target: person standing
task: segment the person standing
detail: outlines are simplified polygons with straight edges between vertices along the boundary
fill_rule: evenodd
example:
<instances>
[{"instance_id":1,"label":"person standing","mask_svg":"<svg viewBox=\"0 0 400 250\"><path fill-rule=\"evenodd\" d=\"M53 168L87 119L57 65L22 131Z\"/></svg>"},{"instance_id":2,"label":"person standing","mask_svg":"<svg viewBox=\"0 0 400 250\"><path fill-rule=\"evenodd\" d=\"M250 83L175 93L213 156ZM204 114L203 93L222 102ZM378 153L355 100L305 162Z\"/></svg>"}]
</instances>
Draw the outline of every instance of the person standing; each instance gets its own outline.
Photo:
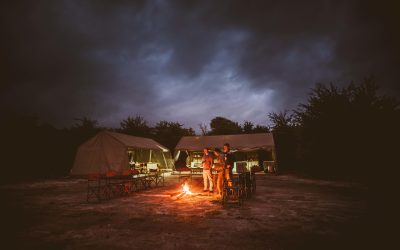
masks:
<instances>
[{"instance_id":1,"label":"person standing","mask_svg":"<svg viewBox=\"0 0 400 250\"><path fill-rule=\"evenodd\" d=\"M225 165L224 176L229 186L233 185L232 184L232 181L231 183L233 173L232 173L234 165L235 159L234 155L230 152L230 145L229 143L225 143L223 147L224 157Z\"/></svg>"},{"instance_id":2,"label":"person standing","mask_svg":"<svg viewBox=\"0 0 400 250\"><path fill-rule=\"evenodd\" d=\"M213 163L213 158L211 154L209 154L209 152L208 148L204 148L203 151L204 153L202 158L203 176L203 180L204 186L203 191L206 192L208 191L208 187L211 194L213 191L213 182L212 177L211 170Z\"/></svg>"},{"instance_id":3,"label":"person standing","mask_svg":"<svg viewBox=\"0 0 400 250\"><path fill-rule=\"evenodd\" d=\"M215 155L214 162L214 170L217 171L217 178L216 183L218 194L218 195L222 195L222 191L224 174L224 170L225 162L224 157L221 152L220 149L216 148L215 147L214 154Z\"/></svg>"}]
</instances>

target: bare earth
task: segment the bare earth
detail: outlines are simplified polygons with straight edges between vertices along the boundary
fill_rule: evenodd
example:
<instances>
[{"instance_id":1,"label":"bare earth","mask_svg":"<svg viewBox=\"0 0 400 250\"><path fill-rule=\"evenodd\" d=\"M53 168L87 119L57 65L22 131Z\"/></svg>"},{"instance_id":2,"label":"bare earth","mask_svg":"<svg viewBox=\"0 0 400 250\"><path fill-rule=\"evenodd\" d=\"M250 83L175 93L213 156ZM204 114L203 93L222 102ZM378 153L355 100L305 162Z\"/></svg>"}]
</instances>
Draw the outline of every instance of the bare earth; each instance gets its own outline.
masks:
<instances>
[{"instance_id":1,"label":"bare earth","mask_svg":"<svg viewBox=\"0 0 400 250\"><path fill-rule=\"evenodd\" d=\"M194 180L192 187L193 195L186 195L179 199L175 195L182 190L175 175L166 178L166 186L139 192L123 197L100 203L86 203L86 179L57 179L0 186L2 201L2 236L12 249L29 248L34 249L207 249L333 249L364 248L368 246L367 214L368 210L368 189L356 183L334 182L302 178L290 175L270 176L257 174L257 192L240 207L234 204L223 207L215 196L202 193L201 178Z\"/></svg>"}]
</instances>

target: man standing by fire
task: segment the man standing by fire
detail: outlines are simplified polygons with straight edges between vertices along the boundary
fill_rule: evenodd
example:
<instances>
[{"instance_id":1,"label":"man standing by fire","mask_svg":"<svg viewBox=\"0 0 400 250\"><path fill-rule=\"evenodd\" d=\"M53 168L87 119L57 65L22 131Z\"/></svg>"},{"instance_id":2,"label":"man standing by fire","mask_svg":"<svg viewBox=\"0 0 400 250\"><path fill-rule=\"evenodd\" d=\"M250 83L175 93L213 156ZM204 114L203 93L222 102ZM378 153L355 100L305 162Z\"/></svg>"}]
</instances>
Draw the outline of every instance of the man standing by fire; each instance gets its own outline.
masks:
<instances>
[{"instance_id":1,"label":"man standing by fire","mask_svg":"<svg viewBox=\"0 0 400 250\"><path fill-rule=\"evenodd\" d=\"M224 176L229 186L233 185L232 184L232 181L231 183L233 173L232 172L234 165L235 159L234 155L230 152L230 145L229 143L225 143L223 147L224 156L225 164Z\"/></svg>"},{"instance_id":2,"label":"man standing by fire","mask_svg":"<svg viewBox=\"0 0 400 250\"><path fill-rule=\"evenodd\" d=\"M206 192L208 191L208 186L209 188L209 192L212 193L213 191L213 183L211 171L213 170L211 170L213 163L213 158L211 154L209 154L209 152L208 148L204 148L203 151L204 153L202 159L203 175L203 179L204 187L203 191Z\"/></svg>"}]
</instances>

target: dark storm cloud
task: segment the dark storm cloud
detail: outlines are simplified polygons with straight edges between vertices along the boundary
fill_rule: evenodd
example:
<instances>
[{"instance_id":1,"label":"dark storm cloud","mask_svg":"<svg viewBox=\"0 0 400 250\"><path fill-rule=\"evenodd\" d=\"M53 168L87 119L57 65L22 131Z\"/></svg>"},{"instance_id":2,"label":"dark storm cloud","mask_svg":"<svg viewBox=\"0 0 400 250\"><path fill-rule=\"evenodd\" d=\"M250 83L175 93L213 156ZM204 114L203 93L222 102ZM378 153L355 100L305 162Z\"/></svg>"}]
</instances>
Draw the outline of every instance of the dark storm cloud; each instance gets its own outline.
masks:
<instances>
[{"instance_id":1,"label":"dark storm cloud","mask_svg":"<svg viewBox=\"0 0 400 250\"><path fill-rule=\"evenodd\" d=\"M33 113L60 126L70 124L74 117L87 116L98 119L102 125L115 126L128 115L143 114L151 123L162 119L182 121L185 125L197 128L197 124L208 121L218 114L238 121L249 120L259 123L267 123L266 112L294 108L317 82L337 82L343 84L374 74L387 91L399 95L397 84L399 77L396 73L400 58L398 29L399 13L395 5L375 4L364 1L297 1L290 2L272 1L160 1L28 1L16 3L3 3L0 20L4 38L1 42L1 101L3 106L23 112Z\"/></svg>"},{"instance_id":2,"label":"dark storm cloud","mask_svg":"<svg viewBox=\"0 0 400 250\"><path fill-rule=\"evenodd\" d=\"M332 81L346 83L352 80L358 80L374 73L380 82L398 93L397 84L398 78L395 68L399 63L400 56L398 43L400 40L397 25L399 21L399 6L382 2L378 4L367 1L254 1L245 5L240 1L218 1L220 5L211 7L214 11L211 19L215 22L248 30L252 34L243 48L245 51L240 59L240 71L249 77L253 86L262 88L270 87L282 93L279 99L289 105L304 98L304 94L317 82L328 82Z\"/></svg>"}]
</instances>

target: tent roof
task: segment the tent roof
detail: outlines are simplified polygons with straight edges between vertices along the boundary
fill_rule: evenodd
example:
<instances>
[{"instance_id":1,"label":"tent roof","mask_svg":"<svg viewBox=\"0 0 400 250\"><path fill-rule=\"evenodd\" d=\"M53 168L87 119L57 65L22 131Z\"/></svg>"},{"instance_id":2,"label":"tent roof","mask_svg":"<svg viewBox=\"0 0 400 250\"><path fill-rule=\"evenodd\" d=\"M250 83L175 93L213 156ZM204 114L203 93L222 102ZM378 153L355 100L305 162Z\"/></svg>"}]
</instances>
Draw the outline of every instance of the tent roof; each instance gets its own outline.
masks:
<instances>
[{"instance_id":1,"label":"tent roof","mask_svg":"<svg viewBox=\"0 0 400 250\"><path fill-rule=\"evenodd\" d=\"M121 143L127 147L139 148L150 149L156 149L158 150L169 151L168 149L155 141L151 139L147 138L140 137L123 134L114 132L104 131L99 133L104 133L114 138Z\"/></svg>"},{"instance_id":2,"label":"tent roof","mask_svg":"<svg viewBox=\"0 0 400 250\"><path fill-rule=\"evenodd\" d=\"M247 151L261 149L270 149L274 147L274 141L272 133L258 133L256 134L248 134L226 135L204 136L190 136L182 137L175 148L177 150L202 150L204 147L213 148L217 147L222 148L224 143L229 143L231 148L236 150Z\"/></svg>"}]
</instances>

